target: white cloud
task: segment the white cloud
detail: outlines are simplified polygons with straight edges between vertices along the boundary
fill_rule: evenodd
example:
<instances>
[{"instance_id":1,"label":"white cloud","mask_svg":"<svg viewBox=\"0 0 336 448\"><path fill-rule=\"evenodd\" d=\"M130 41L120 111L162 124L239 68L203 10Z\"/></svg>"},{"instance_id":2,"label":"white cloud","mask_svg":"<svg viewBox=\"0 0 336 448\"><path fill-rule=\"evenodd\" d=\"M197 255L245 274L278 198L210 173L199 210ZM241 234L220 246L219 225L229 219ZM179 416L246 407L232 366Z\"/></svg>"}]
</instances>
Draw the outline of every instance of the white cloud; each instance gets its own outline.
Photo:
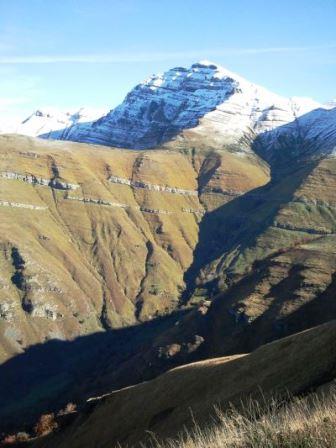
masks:
<instances>
[{"instance_id":1,"label":"white cloud","mask_svg":"<svg viewBox=\"0 0 336 448\"><path fill-rule=\"evenodd\" d=\"M0 85L0 128L4 127L4 123L19 122L27 116L33 110L34 106L39 100L41 96L40 81L40 77L25 76L17 74L15 69L8 73L2 69L10 66L0 66L0 74L2 79Z\"/></svg>"},{"instance_id":2,"label":"white cloud","mask_svg":"<svg viewBox=\"0 0 336 448\"><path fill-rule=\"evenodd\" d=\"M133 62L143 62L171 60L180 58L195 59L202 58L206 56L219 57L233 55L248 55L274 53L296 53L332 49L336 49L336 44L330 44L328 45L313 46L283 47L247 48L231 48L215 49L196 51L163 52L141 53L137 52L131 53L95 54L69 55L43 55L21 56L0 56L0 64L43 64L66 63L110 63Z\"/></svg>"}]
</instances>

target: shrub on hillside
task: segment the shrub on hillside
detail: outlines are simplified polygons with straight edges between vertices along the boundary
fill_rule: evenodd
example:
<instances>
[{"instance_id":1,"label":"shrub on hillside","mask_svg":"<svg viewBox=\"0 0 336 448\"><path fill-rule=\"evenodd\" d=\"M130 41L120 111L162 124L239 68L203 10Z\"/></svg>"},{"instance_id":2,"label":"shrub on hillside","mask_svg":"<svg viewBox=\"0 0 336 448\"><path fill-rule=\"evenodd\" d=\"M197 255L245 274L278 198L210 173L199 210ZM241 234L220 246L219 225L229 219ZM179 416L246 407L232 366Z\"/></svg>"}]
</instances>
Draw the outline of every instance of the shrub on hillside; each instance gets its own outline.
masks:
<instances>
[{"instance_id":1,"label":"shrub on hillside","mask_svg":"<svg viewBox=\"0 0 336 448\"><path fill-rule=\"evenodd\" d=\"M37 437L43 436L48 434L55 430L58 426L57 422L55 421L55 417L54 413L51 413L47 414L43 414L39 419L34 428L34 432Z\"/></svg>"}]
</instances>

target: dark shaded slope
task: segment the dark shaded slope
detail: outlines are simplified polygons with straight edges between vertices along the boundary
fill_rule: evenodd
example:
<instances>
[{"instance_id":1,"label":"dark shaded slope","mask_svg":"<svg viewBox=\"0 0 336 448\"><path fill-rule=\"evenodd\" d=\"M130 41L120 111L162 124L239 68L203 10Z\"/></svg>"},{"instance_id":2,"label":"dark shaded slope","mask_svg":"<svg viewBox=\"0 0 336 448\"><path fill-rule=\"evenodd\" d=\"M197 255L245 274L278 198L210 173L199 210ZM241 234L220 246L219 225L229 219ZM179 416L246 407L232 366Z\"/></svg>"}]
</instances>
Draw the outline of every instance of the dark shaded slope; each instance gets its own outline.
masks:
<instances>
[{"instance_id":1,"label":"dark shaded slope","mask_svg":"<svg viewBox=\"0 0 336 448\"><path fill-rule=\"evenodd\" d=\"M80 403L90 395L101 392L105 392L153 377L157 372L141 357L148 351L159 353L159 347L153 347L154 342L160 334L173 326L186 312L182 311L177 313L129 328L103 332L81 337L71 341L52 340L45 343L32 346L23 353L7 361L0 366L0 394L1 398L0 421L0 432L21 429L26 425L30 426L40 414L47 411L58 410L71 400ZM137 367L133 360L134 369L127 370L128 363L134 359L139 361ZM168 362L166 369L170 367Z\"/></svg>"},{"instance_id":2,"label":"dark shaded slope","mask_svg":"<svg viewBox=\"0 0 336 448\"><path fill-rule=\"evenodd\" d=\"M196 291L196 295L208 294L212 295L225 286L225 282L230 285L230 277L231 269L240 254L256 245L259 236L263 234L273 223L281 208L292 201L296 191L306 179L318 162L311 161L301 166L296 164L289 170L284 171L279 181L271 181L266 185L252 190L236 198L219 208L205 215L200 224L199 239L194 251L193 263L185 274L186 290L183 300L188 300L196 288L199 284L200 291ZM220 264L220 260L224 260L226 256L225 264ZM271 251L271 247L265 249Z\"/></svg>"},{"instance_id":3,"label":"dark shaded slope","mask_svg":"<svg viewBox=\"0 0 336 448\"><path fill-rule=\"evenodd\" d=\"M158 437L175 437L184 427L191 428L196 420L202 426L214 424L215 404L225 410L232 403L239 407L242 401L251 398L265 400L272 394L300 394L305 393L333 379L336 374L336 329L335 322L327 324L262 347L251 354L234 359L226 358L212 359L172 370L152 381L115 392L89 403L86 410L64 431L37 442L34 446L43 448L62 447L100 448L117 446L117 444L132 445L150 439L152 432Z\"/></svg>"}]
</instances>

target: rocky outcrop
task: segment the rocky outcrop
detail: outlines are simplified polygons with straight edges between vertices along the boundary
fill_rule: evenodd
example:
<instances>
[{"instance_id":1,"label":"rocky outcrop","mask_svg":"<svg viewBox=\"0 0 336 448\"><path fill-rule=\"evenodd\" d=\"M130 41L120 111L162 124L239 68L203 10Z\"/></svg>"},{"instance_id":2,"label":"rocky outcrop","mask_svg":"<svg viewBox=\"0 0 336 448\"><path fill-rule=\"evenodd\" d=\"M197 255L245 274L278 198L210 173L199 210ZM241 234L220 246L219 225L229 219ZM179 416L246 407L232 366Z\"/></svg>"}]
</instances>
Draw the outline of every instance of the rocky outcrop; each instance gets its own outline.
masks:
<instances>
[{"instance_id":1,"label":"rocky outcrop","mask_svg":"<svg viewBox=\"0 0 336 448\"><path fill-rule=\"evenodd\" d=\"M137 206L120 203L113 202L103 199L87 198L67 195L64 199L82 202L86 204L93 204L102 206L122 208L125 209L133 209L138 210L145 213L158 214L170 215L176 213L175 211L171 211L162 209L157 209L141 206ZM183 213L203 214L205 212L202 210L196 210L187 208L183 208L179 211Z\"/></svg>"},{"instance_id":2,"label":"rocky outcrop","mask_svg":"<svg viewBox=\"0 0 336 448\"><path fill-rule=\"evenodd\" d=\"M25 182L33 185L46 186L57 189L66 190L75 190L79 188L79 184L68 183L56 178L54 179L46 179L29 174L23 174L12 172L0 172L0 178L12 180L17 180Z\"/></svg>"},{"instance_id":3,"label":"rocky outcrop","mask_svg":"<svg viewBox=\"0 0 336 448\"><path fill-rule=\"evenodd\" d=\"M14 303L9 301L10 302L4 302L0 304L0 319L4 320L8 322L13 322L13 321L15 314L15 305Z\"/></svg>"},{"instance_id":4,"label":"rocky outcrop","mask_svg":"<svg viewBox=\"0 0 336 448\"><path fill-rule=\"evenodd\" d=\"M108 200L82 197L67 195L64 199L69 200L77 201L89 204L94 204L98 205L111 207L126 208L128 207L128 205L109 201Z\"/></svg>"},{"instance_id":5,"label":"rocky outcrop","mask_svg":"<svg viewBox=\"0 0 336 448\"><path fill-rule=\"evenodd\" d=\"M62 314L58 312L58 309L56 305L42 302L43 303L31 303L30 306L30 313L32 317L39 317L49 319L53 321L54 321L63 317L63 315Z\"/></svg>"},{"instance_id":6,"label":"rocky outcrop","mask_svg":"<svg viewBox=\"0 0 336 448\"><path fill-rule=\"evenodd\" d=\"M153 191L184 195L191 196L198 196L198 192L193 190L187 190L176 187L172 187L161 185L152 184L147 182L123 178L115 176L110 176L108 180L112 183L120 184L124 185L128 185L134 188L140 188L149 190Z\"/></svg>"},{"instance_id":7,"label":"rocky outcrop","mask_svg":"<svg viewBox=\"0 0 336 448\"><path fill-rule=\"evenodd\" d=\"M49 208L46 206L41 206L29 204L21 203L10 201L6 201L0 200L0 206L8 207L21 208L33 210L46 210Z\"/></svg>"}]
</instances>

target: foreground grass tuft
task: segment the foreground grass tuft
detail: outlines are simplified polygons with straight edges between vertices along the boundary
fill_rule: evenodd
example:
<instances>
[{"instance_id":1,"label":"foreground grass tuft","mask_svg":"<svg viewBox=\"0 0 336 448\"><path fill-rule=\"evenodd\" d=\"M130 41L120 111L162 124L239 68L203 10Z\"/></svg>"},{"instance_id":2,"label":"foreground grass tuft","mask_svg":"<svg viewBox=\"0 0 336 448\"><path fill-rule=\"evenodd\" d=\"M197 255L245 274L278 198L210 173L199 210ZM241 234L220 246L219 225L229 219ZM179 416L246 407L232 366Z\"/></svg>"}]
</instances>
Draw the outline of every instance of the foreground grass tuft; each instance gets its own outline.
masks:
<instances>
[{"instance_id":1,"label":"foreground grass tuft","mask_svg":"<svg viewBox=\"0 0 336 448\"><path fill-rule=\"evenodd\" d=\"M157 448L268 448L336 448L336 391L327 396L319 396L315 395L301 400L295 399L288 405L275 400L270 403L266 412L260 417L260 406L256 403L249 405L244 415L235 410L225 414L221 411L217 411L219 422L214 428L201 429L196 424L193 431L185 431L178 440L171 440L165 443L153 442L153 446Z\"/></svg>"}]
</instances>

